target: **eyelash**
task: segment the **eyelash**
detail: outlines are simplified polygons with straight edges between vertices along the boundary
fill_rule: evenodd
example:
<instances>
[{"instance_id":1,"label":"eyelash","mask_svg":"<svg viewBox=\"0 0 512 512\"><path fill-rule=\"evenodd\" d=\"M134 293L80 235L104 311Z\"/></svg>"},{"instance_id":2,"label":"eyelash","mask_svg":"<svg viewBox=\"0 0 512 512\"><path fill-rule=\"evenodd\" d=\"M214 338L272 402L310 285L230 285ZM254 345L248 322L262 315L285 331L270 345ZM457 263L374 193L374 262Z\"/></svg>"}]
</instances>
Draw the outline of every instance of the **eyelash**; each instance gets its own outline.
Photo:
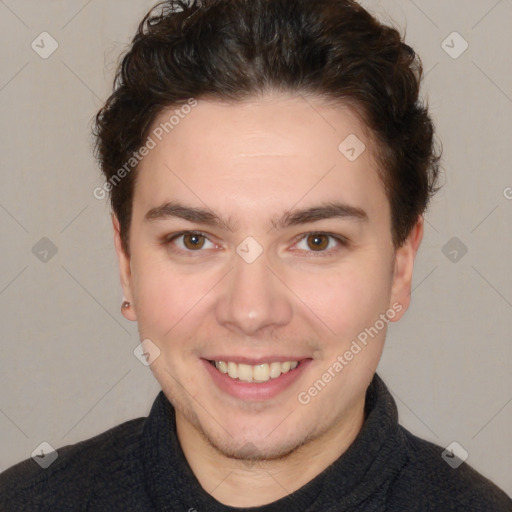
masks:
<instances>
[{"instance_id":1,"label":"eyelash","mask_svg":"<svg viewBox=\"0 0 512 512\"><path fill-rule=\"evenodd\" d=\"M349 246L349 241L345 238L339 235L335 235L330 233L318 231L313 231L304 234L298 239L296 243L300 242L312 235L325 235L332 239L336 240L341 247L338 248L319 251L310 250L305 252L311 253L316 257L330 256L333 251L336 252L341 248L345 248ZM203 236L212 243L209 239L206 233L199 231L192 231L182 231L166 236L163 240L163 244L167 246L172 244L177 239L186 235L196 235ZM193 255L195 253L200 253L204 251L199 248L197 251L174 248L173 250L179 254Z\"/></svg>"}]
</instances>

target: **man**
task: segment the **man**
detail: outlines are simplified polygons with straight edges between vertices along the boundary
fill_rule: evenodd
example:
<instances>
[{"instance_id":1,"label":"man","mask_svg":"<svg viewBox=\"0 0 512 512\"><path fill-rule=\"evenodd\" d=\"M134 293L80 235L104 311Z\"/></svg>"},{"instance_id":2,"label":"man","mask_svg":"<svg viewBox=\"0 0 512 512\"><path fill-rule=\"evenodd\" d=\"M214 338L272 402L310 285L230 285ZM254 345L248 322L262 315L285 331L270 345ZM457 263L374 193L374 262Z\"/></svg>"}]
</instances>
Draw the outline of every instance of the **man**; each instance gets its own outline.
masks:
<instances>
[{"instance_id":1,"label":"man","mask_svg":"<svg viewBox=\"0 0 512 512\"><path fill-rule=\"evenodd\" d=\"M162 389L148 418L132 420L94 438L59 450L57 460L44 471L29 460L10 469L0 478L1 502L4 510L195 510L390 511L410 510L512 511L512 501L497 487L464 463L455 470L441 458L442 448L419 439L397 424L396 406L384 383L375 373L382 352L388 323L398 321L409 307L414 260L423 235L423 214L436 187L439 163L430 116L418 98L421 63L395 30L382 25L352 0L206 0L200 3L168 2L145 18L120 68L114 92L96 118L97 154L107 182L102 190L110 193L115 242L125 300L123 316L137 322L143 350Z\"/></svg>"}]
</instances>

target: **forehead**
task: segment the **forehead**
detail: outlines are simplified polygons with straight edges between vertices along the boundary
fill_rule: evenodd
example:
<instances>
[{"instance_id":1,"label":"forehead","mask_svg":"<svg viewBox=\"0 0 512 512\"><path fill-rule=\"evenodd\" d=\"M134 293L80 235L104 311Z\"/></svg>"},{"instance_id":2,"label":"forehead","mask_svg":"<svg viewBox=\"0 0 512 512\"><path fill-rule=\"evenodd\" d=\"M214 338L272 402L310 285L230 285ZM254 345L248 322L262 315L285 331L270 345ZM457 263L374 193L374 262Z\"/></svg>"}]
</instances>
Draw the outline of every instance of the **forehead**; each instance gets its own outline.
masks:
<instances>
[{"instance_id":1,"label":"forehead","mask_svg":"<svg viewBox=\"0 0 512 512\"><path fill-rule=\"evenodd\" d=\"M238 153L239 157L262 154L275 155L314 155L320 157L318 149L330 149L329 153L337 156L339 143L350 135L357 135L364 140L368 148L373 152L373 144L369 141L370 132L353 109L343 104L326 103L318 98L280 94L276 94L254 99L230 103L210 100L198 100L196 106L186 110L187 114L173 115L179 112L179 108L166 109L160 112L153 122L150 132L157 131L158 139L163 138L164 145L174 146L173 150L179 154L181 148L190 155L190 146L200 147L211 147L216 143L222 140L224 153L231 156ZM194 158L200 158L201 154L197 153ZM166 137L172 133L175 137Z\"/></svg>"},{"instance_id":2,"label":"forehead","mask_svg":"<svg viewBox=\"0 0 512 512\"><path fill-rule=\"evenodd\" d=\"M229 197L232 205L244 205L245 209L269 208L290 207L290 201L314 202L321 198L325 200L344 200L349 203L366 202L368 207L381 210L386 207L383 187L378 175L373 143L365 126L354 112L346 106L335 106L310 98L280 95L236 103L200 100L195 107L176 113L176 108L163 110L155 119L149 132L156 145L139 165L135 199L148 209L175 197L188 198L190 203L205 203L213 209L228 207L226 201ZM372 197L372 204L368 205L368 198Z\"/></svg>"}]
</instances>

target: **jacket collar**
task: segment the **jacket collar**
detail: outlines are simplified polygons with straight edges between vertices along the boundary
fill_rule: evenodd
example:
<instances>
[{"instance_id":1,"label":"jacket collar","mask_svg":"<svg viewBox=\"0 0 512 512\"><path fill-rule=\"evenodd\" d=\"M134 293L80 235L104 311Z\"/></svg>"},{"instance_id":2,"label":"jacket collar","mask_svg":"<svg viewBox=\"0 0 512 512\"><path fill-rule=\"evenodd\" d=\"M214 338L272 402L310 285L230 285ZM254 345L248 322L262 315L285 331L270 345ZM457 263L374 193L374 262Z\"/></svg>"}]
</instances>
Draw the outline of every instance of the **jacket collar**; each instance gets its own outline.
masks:
<instances>
[{"instance_id":1,"label":"jacket collar","mask_svg":"<svg viewBox=\"0 0 512 512\"><path fill-rule=\"evenodd\" d=\"M266 506L251 508L254 512L267 512L292 509L296 510L298 502L302 510L315 511L344 510L365 503L365 510L379 510L390 484L406 462L405 438L398 424L398 415L395 402L385 384L376 373L367 389L365 407L366 417L362 429L352 444L337 460L311 481L292 494ZM203 490L188 464L177 438L175 420L175 410L161 390L156 399L149 415L145 421L142 436L142 456L147 489L158 511L199 510L228 511L249 510L223 506Z\"/></svg>"}]
</instances>

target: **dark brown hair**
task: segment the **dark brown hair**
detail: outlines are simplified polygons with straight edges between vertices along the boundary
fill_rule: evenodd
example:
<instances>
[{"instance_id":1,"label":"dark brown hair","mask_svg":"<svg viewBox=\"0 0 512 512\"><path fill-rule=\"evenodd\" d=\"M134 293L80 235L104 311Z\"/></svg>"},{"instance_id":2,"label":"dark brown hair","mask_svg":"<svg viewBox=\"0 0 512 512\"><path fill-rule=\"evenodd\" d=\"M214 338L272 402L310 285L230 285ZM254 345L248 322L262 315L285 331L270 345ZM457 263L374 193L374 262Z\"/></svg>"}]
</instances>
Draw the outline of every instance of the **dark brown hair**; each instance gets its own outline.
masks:
<instances>
[{"instance_id":1,"label":"dark brown hair","mask_svg":"<svg viewBox=\"0 0 512 512\"><path fill-rule=\"evenodd\" d=\"M142 20L135 36L116 73L113 93L95 117L94 134L96 138L95 153L107 182L113 211L119 220L124 251L129 256L129 234L136 171L118 173L144 143L155 117L165 108L186 104L190 98L207 98L231 102L242 101L272 91L314 96L347 105L361 117L376 143L381 178L391 207L393 244L400 247L434 193L439 172L439 157L434 139L434 127L427 108L418 97L423 68L419 59L394 28L380 23L356 2L351 0L169 0L156 5Z\"/></svg>"}]
</instances>

